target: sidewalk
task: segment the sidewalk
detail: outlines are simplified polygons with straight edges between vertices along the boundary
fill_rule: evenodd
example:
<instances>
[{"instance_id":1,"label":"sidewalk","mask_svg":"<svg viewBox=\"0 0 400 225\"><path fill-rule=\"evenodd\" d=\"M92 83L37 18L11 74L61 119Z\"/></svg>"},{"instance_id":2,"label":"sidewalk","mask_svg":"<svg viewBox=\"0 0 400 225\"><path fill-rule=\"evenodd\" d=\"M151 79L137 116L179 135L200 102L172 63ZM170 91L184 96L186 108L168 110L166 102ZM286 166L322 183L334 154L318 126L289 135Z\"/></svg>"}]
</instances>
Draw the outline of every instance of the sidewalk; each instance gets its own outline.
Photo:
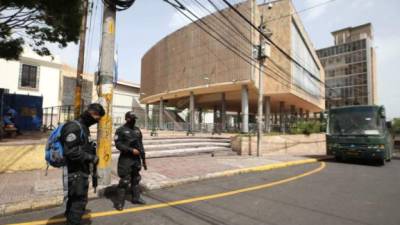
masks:
<instances>
[{"instance_id":1,"label":"sidewalk","mask_svg":"<svg viewBox=\"0 0 400 225\"><path fill-rule=\"evenodd\" d=\"M199 155L201 156L181 157L159 158L148 159L148 165L149 169L142 172L142 180L141 184L144 190L158 189L201 180L217 177L229 176L242 173L246 173L256 171L260 166L264 166L262 170L274 169L276 167L284 167L292 165L294 162L300 164L315 162L315 158L311 158L296 156L280 155L264 157L240 156L223 156ZM10 173L6 173L0 174L0 216L12 214L19 212L28 211L60 205L62 204L63 193L62 193L61 170L57 169L50 169L45 177L45 170L38 170L26 172ZM116 160L114 160L112 180L112 184L118 184L118 178L116 175ZM99 197L89 189L89 198ZM99 189L98 193L103 192Z\"/></svg>"}]
</instances>

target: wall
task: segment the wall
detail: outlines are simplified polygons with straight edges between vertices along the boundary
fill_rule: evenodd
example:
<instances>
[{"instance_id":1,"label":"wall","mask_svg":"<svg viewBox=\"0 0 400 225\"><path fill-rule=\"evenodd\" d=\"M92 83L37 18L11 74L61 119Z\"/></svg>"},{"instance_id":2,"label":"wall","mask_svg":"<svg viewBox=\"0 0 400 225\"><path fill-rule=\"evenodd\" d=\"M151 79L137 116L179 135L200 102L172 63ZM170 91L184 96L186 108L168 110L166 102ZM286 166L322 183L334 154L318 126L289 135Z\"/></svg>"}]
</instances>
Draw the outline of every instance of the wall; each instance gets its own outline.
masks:
<instances>
[{"instance_id":1,"label":"wall","mask_svg":"<svg viewBox=\"0 0 400 225\"><path fill-rule=\"evenodd\" d=\"M245 62L238 56L233 53L202 30L192 23L184 27L164 38L147 52L142 59L141 87L141 91L145 93L144 100L149 96L195 87L222 83L227 82L250 80L251 69L249 64ZM240 38L238 34L233 34L222 28L218 32L228 41L239 47L245 54L250 56L252 51L249 44ZM238 18L237 21L242 21L238 28L248 38L250 38L250 33L244 20ZM238 6L238 10L249 17L248 9L250 8L248 2ZM212 24L217 23L213 16L203 18L205 23ZM237 17L233 11L224 12L227 17ZM217 16L224 20L218 13Z\"/></svg>"},{"instance_id":2,"label":"wall","mask_svg":"<svg viewBox=\"0 0 400 225\"><path fill-rule=\"evenodd\" d=\"M49 57L42 57L38 56L31 51L26 49L22 55L19 61L7 61L0 58L0 75L7 78L0 80L0 88L9 89L10 93L14 93L26 95L43 96L43 107L46 107L58 105L59 92L60 86L59 80L60 74L60 69L61 65L58 59L53 59ZM21 71L22 64L34 65L38 67L39 81L39 88L36 90L28 90L19 88L19 79Z\"/></svg>"},{"instance_id":3,"label":"wall","mask_svg":"<svg viewBox=\"0 0 400 225\"><path fill-rule=\"evenodd\" d=\"M60 99L59 97L60 105L74 105L75 92L76 84L76 80L77 70L74 68L64 65L63 64L61 73L62 75L60 82L61 87L60 92ZM82 91L82 96L84 101L84 105L87 105L91 103L95 100L97 95L95 86L94 85L94 75L85 73L83 74Z\"/></svg>"},{"instance_id":4,"label":"wall","mask_svg":"<svg viewBox=\"0 0 400 225\"><path fill-rule=\"evenodd\" d=\"M312 134L308 136L304 135L287 135L265 136L262 137L260 155L282 154L299 155L326 155L326 147L325 134ZM257 138L254 136L237 136L231 138L232 149L240 155L257 155Z\"/></svg>"},{"instance_id":5,"label":"wall","mask_svg":"<svg viewBox=\"0 0 400 225\"><path fill-rule=\"evenodd\" d=\"M144 111L143 111L142 107L139 103L139 99L138 101L140 89L137 87L133 87L130 85L125 85L121 83L118 83L115 88L114 90L113 105L113 117L114 123L118 124L122 124L124 121L124 117L126 112L130 111L133 109L135 110L136 114L138 114L142 115ZM138 110L140 110L140 113L136 112ZM143 118L138 118L141 119Z\"/></svg>"}]
</instances>

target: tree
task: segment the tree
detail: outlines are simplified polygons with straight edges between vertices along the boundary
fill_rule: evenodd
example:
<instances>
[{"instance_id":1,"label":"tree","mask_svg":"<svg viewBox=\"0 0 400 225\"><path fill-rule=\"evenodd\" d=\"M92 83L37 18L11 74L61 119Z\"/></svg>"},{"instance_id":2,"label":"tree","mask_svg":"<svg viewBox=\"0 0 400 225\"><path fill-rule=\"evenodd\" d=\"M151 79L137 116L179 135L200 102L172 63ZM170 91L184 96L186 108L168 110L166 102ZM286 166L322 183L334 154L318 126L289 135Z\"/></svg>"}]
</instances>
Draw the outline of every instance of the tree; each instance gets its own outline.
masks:
<instances>
[{"instance_id":1,"label":"tree","mask_svg":"<svg viewBox=\"0 0 400 225\"><path fill-rule=\"evenodd\" d=\"M37 53L42 56L51 54L49 50L46 46L49 42L58 44L60 48L66 47L68 43L73 42L78 43L82 16L82 0L0 0L0 58L4 58L8 60L14 59L18 59L23 50L23 46L27 44Z\"/></svg>"}]
</instances>

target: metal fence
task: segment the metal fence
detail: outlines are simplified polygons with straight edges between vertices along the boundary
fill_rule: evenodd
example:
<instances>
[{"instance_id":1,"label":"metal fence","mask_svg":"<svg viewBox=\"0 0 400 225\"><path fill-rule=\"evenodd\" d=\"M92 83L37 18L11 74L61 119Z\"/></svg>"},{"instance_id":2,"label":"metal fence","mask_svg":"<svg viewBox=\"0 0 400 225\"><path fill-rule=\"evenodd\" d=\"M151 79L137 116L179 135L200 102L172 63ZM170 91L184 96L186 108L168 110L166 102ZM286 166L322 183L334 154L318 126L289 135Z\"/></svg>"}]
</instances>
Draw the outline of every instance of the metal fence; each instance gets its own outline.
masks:
<instances>
[{"instance_id":1,"label":"metal fence","mask_svg":"<svg viewBox=\"0 0 400 225\"><path fill-rule=\"evenodd\" d=\"M174 109L165 109L163 118L165 119L161 125L160 122L159 108L155 107L150 108L147 115L147 124L146 121L146 113L145 108L137 107L117 106L113 106L113 127L119 127L125 123L125 113L129 111L134 111L138 118L136 125L143 129L145 128L154 132L161 130L168 131L178 131L192 133L207 133L216 134L229 132L230 133L240 133L242 125L239 118L226 123L227 124L217 123L195 123L193 127L190 127L189 119L189 115L180 115L182 111ZM277 113L270 116L270 127L269 132L286 133L325 132L325 118L320 114L316 114L312 117L305 118L288 114L284 115L281 119ZM43 130L51 130L61 124L74 119L74 108L71 104L66 106L60 106L43 108ZM256 118L251 118L249 125L249 133L256 133L257 129L257 124L254 122Z\"/></svg>"},{"instance_id":2,"label":"metal fence","mask_svg":"<svg viewBox=\"0 0 400 225\"><path fill-rule=\"evenodd\" d=\"M55 128L59 125L68 121L72 120L74 117L74 107L70 105L65 105L67 106L61 106L49 107L43 108L43 121L42 128L45 132L47 130L51 130Z\"/></svg>"}]
</instances>

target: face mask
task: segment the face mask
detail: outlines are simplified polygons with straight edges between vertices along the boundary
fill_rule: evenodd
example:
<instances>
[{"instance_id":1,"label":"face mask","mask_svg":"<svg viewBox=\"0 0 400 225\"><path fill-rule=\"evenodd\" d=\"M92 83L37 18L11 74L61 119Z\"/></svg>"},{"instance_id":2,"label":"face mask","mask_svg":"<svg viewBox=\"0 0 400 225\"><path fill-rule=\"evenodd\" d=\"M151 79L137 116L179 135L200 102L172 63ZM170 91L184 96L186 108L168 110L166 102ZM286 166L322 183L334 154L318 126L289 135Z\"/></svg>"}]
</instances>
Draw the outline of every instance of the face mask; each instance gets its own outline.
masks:
<instances>
[{"instance_id":1,"label":"face mask","mask_svg":"<svg viewBox=\"0 0 400 225\"><path fill-rule=\"evenodd\" d=\"M90 113L87 111L85 111L82 115L81 117L84 124L88 127L89 127L94 124L98 123L98 121L92 117Z\"/></svg>"},{"instance_id":2,"label":"face mask","mask_svg":"<svg viewBox=\"0 0 400 225\"><path fill-rule=\"evenodd\" d=\"M134 119L129 119L128 121L127 119L127 124L130 128L134 128L135 126L136 120Z\"/></svg>"}]
</instances>

